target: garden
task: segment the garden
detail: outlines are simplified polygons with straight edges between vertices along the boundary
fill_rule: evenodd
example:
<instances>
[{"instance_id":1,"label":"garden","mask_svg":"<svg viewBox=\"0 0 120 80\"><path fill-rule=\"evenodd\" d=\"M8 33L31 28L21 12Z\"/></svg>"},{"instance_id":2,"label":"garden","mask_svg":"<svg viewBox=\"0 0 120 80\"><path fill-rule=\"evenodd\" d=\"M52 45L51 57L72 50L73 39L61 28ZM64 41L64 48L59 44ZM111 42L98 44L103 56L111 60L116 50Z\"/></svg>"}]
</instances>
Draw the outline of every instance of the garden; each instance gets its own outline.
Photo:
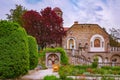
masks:
<instances>
[{"instance_id":1,"label":"garden","mask_svg":"<svg viewBox=\"0 0 120 80\"><path fill-rule=\"evenodd\" d=\"M70 58L68 58L66 53L64 49L60 48L47 48L40 53L42 54L39 54L40 60L39 59L40 63L39 65L42 65L43 69L46 69L45 64L45 53L48 52L54 52L52 53L60 52L62 54L61 57L62 55L61 60L61 65L58 72L60 77L61 78L57 78L57 77L52 75L50 76L46 76L45 75L44 80L72 80L74 79L70 76L78 77L76 76L80 76L84 77L76 80L86 80L85 78L86 76L97 77L101 77L101 80L115 80L116 75L118 77L120 77L119 74L120 76L120 67L118 66L105 66L99 67L98 64L98 59L97 57L95 58L93 63L90 65L72 65L68 63L68 59Z\"/></svg>"},{"instance_id":2,"label":"garden","mask_svg":"<svg viewBox=\"0 0 120 80\"><path fill-rule=\"evenodd\" d=\"M47 48L39 52L39 54L38 55L37 48L37 43L34 37L27 35L26 31L21 27L17 24L12 22L6 21L0 21L0 58L0 79L13 79L24 75L28 73L29 70L35 69L37 65L39 65L43 68L41 69L47 69L45 65L45 56L47 52L50 52L54 53L54 54L59 52L61 54L60 63L61 64L58 72L60 77L60 78L55 77L57 76L46 76L45 75L44 80L74 80L70 77L67 76L91 76L95 75L98 76L102 76L102 79L104 80L108 80L108 78L104 77L105 76L119 76L120 74L120 67L114 66L115 67L107 66L103 66L100 68L98 67L97 58L95 58L94 63L93 61L92 65L70 65L69 63L69 59L64 49L59 47L57 48ZM109 78L109 79L110 80L114 80L113 78Z\"/></svg>"}]
</instances>

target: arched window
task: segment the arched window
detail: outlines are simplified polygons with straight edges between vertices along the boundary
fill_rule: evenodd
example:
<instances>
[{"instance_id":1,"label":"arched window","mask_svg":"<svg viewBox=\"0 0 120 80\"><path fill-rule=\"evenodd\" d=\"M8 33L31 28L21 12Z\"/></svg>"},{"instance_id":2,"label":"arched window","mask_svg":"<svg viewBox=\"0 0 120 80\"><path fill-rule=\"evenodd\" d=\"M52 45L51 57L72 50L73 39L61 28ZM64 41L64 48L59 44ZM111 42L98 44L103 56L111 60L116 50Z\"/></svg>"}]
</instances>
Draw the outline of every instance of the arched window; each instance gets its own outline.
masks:
<instances>
[{"instance_id":1,"label":"arched window","mask_svg":"<svg viewBox=\"0 0 120 80\"><path fill-rule=\"evenodd\" d=\"M76 43L75 38L71 37L73 38L68 38L67 41L67 49L76 49Z\"/></svg>"},{"instance_id":2,"label":"arched window","mask_svg":"<svg viewBox=\"0 0 120 80\"><path fill-rule=\"evenodd\" d=\"M100 40L99 39L95 39L94 42L94 47L100 47Z\"/></svg>"},{"instance_id":3,"label":"arched window","mask_svg":"<svg viewBox=\"0 0 120 80\"><path fill-rule=\"evenodd\" d=\"M90 51L94 52L98 52L105 51L105 41L102 35L96 34L92 36L90 40Z\"/></svg>"},{"instance_id":4,"label":"arched window","mask_svg":"<svg viewBox=\"0 0 120 80\"><path fill-rule=\"evenodd\" d=\"M69 49L73 49L74 47L74 43L73 39L70 39L69 42Z\"/></svg>"}]
</instances>

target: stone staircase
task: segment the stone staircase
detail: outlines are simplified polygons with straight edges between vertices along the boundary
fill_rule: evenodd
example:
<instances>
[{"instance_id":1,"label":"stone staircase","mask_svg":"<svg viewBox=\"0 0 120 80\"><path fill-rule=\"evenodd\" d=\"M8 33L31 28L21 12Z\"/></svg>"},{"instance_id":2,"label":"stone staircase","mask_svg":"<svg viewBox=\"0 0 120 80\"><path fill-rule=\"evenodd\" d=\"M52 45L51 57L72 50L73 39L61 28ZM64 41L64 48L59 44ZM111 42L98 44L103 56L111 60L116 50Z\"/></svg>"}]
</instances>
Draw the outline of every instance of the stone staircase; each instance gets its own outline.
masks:
<instances>
[{"instance_id":1,"label":"stone staircase","mask_svg":"<svg viewBox=\"0 0 120 80\"><path fill-rule=\"evenodd\" d=\"M87 60L82 54L85 54L87 52L76 50L69 50L71 49L67 50L66 51L69 57L69 63L75 65L85 65L83 64L87 65L91 64L91 61Z\"/></svg>"}]
</instances>

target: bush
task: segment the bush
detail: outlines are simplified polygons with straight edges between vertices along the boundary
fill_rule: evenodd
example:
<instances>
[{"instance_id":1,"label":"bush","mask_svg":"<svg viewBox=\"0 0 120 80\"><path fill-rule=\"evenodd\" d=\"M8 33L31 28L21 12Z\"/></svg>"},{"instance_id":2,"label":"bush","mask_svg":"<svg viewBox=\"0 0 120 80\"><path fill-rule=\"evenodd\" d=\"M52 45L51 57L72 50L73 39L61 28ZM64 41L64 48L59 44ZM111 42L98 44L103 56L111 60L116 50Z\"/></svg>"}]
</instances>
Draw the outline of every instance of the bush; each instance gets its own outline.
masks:
<instances>
[{"instance_id":1,"label":"bush","mask_svg":"<svg viewBox=\"0 0 120 80\"><path fill-rule=\"evenodd\" d=\"M96 68L92 70L94 71L93 72L96 74L104 74L105 72L105 70L100 68Z\"/></svg>"},{"instance_id":2,"label":"bush","mask_svg":"<svg viewBox=\"0 0 120 80\"><path fill-rule=\"evenodd\" d=\"M27 73L29 68L29 57L28 42L27 35L24 29L17 24L12 22L6 21L0 21L0 79L9 78L14 78Z\"/></svg>"},{"instance_id":3,"label":"bush","mask_svg":"<svg viewBox=\"0 0 120 80\"><path fill-rule=\"evenodd\" d=\"M60 80L60 79L53 75L49 76L45 76L43 80Z\"/></svg>"},{"instance_id":4,"label":"bush","mask_svg":"<svg viewBox=\"0 0 120 80\"><path fill-rule=\"evenodd\" d=\"M30 58L29 56L30 64L30 69L33 69L37 66L38 62L38 52L37 43L35 38L31 36L28 36L29 48L29 52Z\"/></svg>"},{"instance_id":5,"label":"bush","mask_svg":"<svg viewBox=\"0 0 120 80\"><path fill-rule=\"evenodd\" d=\"M116 80L114 78L110 77L103 76L101 79L102 80Z\"/></svg>"},{"instance_id":6,"label":"bush","mask_svg":"<svg viewBox=\"0 0 120 80\"><path fill-rule=\"evenodd\" d=\"M93 68L97 68L98 66L98 57L95 57L93 63L92 61L92 66Z\"/></svg>"},{"instance_id":7,"label":"bush","mask_svg":"<svg viewBox=\"0 0 120 80\"><path fill-rule=\"evenodd\" d=\"M60 78L63 80L64 80L68 77L66 76L70 76L72 74L73 70L72 71L72 66L68 65L64 66L61 66L59 72Z\"/></svg>"},{"instance_id":8,"label":"bush","mask_svg":"<svg viewBox=\"0 0 120 80\"><path fill-rule=\"evenodd\" d=\"M83 69L91 68L91 65L76 65L78 66L74 66L74 68Z\"/></svg>"}]
</instances>

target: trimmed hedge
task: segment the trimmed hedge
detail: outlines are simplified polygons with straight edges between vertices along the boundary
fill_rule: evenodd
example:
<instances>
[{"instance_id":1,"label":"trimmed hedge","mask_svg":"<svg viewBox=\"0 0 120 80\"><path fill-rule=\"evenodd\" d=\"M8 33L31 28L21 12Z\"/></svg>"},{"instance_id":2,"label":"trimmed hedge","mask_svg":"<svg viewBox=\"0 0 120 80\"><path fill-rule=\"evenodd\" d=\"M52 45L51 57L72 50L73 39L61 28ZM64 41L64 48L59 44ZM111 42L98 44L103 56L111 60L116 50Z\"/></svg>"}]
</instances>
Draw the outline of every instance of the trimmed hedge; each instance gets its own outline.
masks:
<instances>
[{"instance_id":1,"label":"trimmed hedge","mask_svg":"<svg viewBox=\"0 0 120 80\"><path fill-rule=\"evenodd\" d=\"M60 79L53 75L49 75L45 76L43 80L60 80Z\"/></svg>"},{"instance_id":2,"label":"trimmed hedge","mask_svg":"<svg viewBox=\"0 0 120 80\"><path fill-rule=\"evenodd\" d=\"M21 75L23 75L27 73L29 69L29 55L28 44L28 40L27 35L25 30L17 24L12 22L6 21L0 21L0 79L4 79L15 78Z\"/></svg>"},{"instance_id":3,"label":"trimmed hedge","mask_svg":"<svg viewBox=\"0 0 120 80\"><path fill-rule=\"evenodd\" d=\"M37 43L35 38L31 36L28 36L29 48L29 52L30 58L29 56L30 64L30 69L33 69L37 66L38 62L38 52Z\"/></svg>"},{"instance_id":4,"label":"trimmed hedge","mask_svg":"<svg viewBox=\"0 0 120 80\"><path fill-rule=\"evenodd\" d=\"M45 55L47 52L60 53L61 53L61 62L59 62L63 65L67 65L68 63L68 57L64 49L62 48L58 48L60 47L56 48L46 48L41 54L40 52L40 57L41 55L44 61L45 59Z\"/></svg>"}]
</instances>

